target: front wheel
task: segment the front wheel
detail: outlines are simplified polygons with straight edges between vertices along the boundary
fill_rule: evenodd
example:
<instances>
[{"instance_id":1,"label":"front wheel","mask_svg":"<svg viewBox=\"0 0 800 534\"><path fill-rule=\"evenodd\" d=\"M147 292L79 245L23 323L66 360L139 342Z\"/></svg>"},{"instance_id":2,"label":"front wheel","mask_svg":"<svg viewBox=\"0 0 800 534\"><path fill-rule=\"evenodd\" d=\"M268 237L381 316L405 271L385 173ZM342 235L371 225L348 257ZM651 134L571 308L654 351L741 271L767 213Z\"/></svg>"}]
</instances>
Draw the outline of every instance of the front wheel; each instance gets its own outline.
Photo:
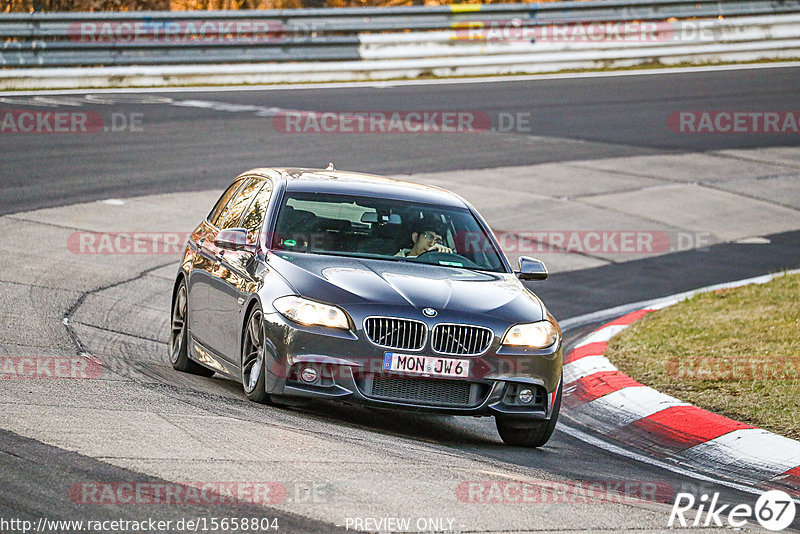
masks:
<instances>
[{"instance_id":1,"label":"front wheel","mask_svg":"<svg viewBox=\"0 0 800 534\"><path fill-rule=\"evenodd\" d=\"M265 390L266 335L262 312L259 307L255 307L246 321L242 347L241 370L243 388L246 396L251 401L263 404L270 404L270 399Z\"/></svg>"},{"instance_id":2,"label":"front wheel","mask_svg":"<svg viewBox=\"0 0 800 534\"><path fill-rule=\"evenodd\" d=\"M187 293L185 280L182 280L175 294L172 306L170 346L170 360L173 368L179 371L206 377L212 376L215 372L189 359L188 354L188 343L189 337L188 332Z\"/></svg>"},{"instance_id":3,"label":"front wheel","mask_svg":"<svg viewBox=\"0 0 800 534\"><path fill-rule=\"evenodd\" d=\"M506 416L495 416L496 427L500 436L504 442L509 445L535 448L545 445L550 438L555 428L560 409L561 399L563 386L560 381L558 388L551 416L549 420L541 421L523 421L518 418Z\"/></svg>"}]
</instances>

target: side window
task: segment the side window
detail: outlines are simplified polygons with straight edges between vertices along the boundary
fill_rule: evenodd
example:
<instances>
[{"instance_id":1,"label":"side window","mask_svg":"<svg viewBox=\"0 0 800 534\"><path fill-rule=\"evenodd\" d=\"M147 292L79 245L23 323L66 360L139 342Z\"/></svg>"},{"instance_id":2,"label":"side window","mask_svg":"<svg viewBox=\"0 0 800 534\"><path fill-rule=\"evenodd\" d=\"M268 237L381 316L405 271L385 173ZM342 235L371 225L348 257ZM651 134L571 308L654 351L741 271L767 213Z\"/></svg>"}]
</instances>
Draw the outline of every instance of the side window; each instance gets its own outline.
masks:
<instances>
[{"instance_id":1,"label":"side window","mask_svg":"<svg viewBox=\"0 0 800 534\"><path fill-rule=\"evenodd\" d=\"M217 226L221 229L233 228L238 226L244 212L247 208L251 201L263 184L264 180L260 178L253 177L248 179L244 185L236 194L226 207L221 218L221 223Z\"/></svg>"},{"instance_id":2,"label":"side window","mask_svg":"<svg viewBox=\"0 0 800 534\"><path fill-rule=\"evenodd\" d=\"M248 244L255 244L258 240L260 231L272 193L272 185L268 180L262 189L258 193L246 213L240 225L248 230L247 240Z\"/></svg>"},{"instance_id":3,"label":"side window","mask_svg":"<svg viewBox=\"0 0 800 534\"><path fill-rule=\"evenodd\" d=\"M222 212L230 199L242 183L244 179L240 179L233 182L221 196L207 218L210 223L216 226Z\"/></svg>"}]
</instances>

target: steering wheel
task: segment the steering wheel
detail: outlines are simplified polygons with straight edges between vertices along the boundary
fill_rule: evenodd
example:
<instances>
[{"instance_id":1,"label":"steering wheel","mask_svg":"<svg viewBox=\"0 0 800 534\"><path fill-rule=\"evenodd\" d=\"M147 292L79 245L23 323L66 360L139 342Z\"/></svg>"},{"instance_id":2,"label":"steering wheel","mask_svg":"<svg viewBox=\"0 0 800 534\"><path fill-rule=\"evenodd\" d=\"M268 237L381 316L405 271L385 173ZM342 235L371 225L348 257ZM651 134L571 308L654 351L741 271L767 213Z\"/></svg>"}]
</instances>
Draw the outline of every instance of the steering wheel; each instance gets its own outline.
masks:
<instances>
[{"instance_id":1,"label":"steering wheel","mask_svg":"<svg viewBox=\"0 0 800 534\"><path fill-rule=\"evenodd\" d=\"M420 259L424 257L423 262L436 264L440 262L457 262L462 263L464 267L473 268L478 268L479 266L467 257L454 253L441 252L437 250L429 250L418 255L416 258Z\"/></svg>"}]
</instances>

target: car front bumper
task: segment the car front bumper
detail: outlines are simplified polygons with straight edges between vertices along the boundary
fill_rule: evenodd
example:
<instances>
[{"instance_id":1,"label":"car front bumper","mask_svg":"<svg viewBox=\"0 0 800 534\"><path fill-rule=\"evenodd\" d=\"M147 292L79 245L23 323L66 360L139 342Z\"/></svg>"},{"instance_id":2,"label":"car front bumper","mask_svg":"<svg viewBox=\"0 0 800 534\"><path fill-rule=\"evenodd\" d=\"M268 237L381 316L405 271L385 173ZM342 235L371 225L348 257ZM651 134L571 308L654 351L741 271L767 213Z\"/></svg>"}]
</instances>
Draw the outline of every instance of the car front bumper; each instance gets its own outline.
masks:
<instances>
[{"instance_id":1,"label":"car front bumper","mask_svg":"<svg viewBox=\"0 0 800 534\"><path fill-rule=\"evenodd\" d=\"M385 371L382 366L386 352L408 353L401 350L378 347L368 340L363 331L345 331L291 323L276 312L264 316L269 343L266 365L266 391L272 395L337 400L351 403L417 411L476 416L503 415L535 420L549 419L561 377L562 357L561 341L546 350L516 349L500 345L498 330L494 328L495 338L486 353L475 356L460 356L436 354L429 350L410 352L415 354L470 361L469 376L464 378L445 378ZM305 368L314 368L319 379L311 384L299 378ZM523 389L531 389L534 399L526 405L519 400L518 392ZM382 385L377 393L375 383Z\"/></svg>"}]
</instances>

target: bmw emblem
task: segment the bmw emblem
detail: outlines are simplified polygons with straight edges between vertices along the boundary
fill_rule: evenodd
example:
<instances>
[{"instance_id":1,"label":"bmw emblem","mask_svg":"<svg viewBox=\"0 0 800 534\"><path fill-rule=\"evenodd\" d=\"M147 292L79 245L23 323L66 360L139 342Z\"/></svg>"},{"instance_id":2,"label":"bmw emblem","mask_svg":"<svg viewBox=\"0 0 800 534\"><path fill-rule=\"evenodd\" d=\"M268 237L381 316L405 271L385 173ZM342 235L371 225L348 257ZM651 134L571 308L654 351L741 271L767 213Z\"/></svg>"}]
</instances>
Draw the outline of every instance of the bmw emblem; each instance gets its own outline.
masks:
<instances>
[{"instance_id":1,"label":"bmw emblem","mask_svg":"<svg viewBox=\"0 0 800 534\"><path fill-rule=\"evenodd\" d=\"M424 308L422 311L425 316L430 317L435 317L437 316L437 312L435 309L431 308Z\"/></svg>"}]
</instances>

